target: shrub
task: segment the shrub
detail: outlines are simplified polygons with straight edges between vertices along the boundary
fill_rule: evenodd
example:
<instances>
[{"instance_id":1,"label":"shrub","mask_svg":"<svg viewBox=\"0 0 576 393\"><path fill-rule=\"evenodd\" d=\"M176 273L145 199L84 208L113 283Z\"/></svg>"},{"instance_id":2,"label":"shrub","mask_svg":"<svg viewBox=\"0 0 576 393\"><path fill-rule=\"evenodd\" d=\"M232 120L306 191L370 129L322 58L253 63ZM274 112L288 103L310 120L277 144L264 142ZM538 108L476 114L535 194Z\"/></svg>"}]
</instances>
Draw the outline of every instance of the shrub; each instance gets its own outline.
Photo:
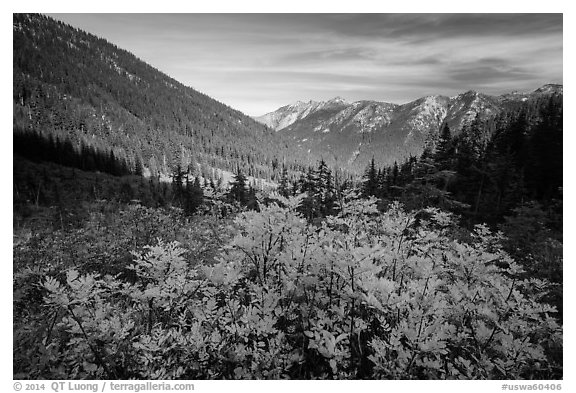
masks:
<instances>
[{"instance_id":1,"label":"shrub","mask_svg":"<svg viewBox=\"0 0 576 393\"><path fill-rule=\"evenodd\" d=\"M406 213L397 203L380 215L373 200L359 200L350 195L337 216L327 218L320 226L309 225L297 211L301 198L278 198L279 203L263 207L260 212L244 212L235 219L240 232L221 252L215 265L187 263L184 250L176 243L158 243L134 254L134 263L129 267L137 279L128 283L119 276L82 274L70 269L64 278L47 277L39 288L45 314L31 313L15 338L26 355L15 360L15 374L32 378L141 378L145 379L264 378L325 378L544 379L561 377L562 330L552 316L555 308L540 302L548 287L547 281L521 278L521 268L500 248L501 237L478 225L467 244L451 236L454 219L438 209L426 209L424 214Z\"/></svg>"}]
</instances>

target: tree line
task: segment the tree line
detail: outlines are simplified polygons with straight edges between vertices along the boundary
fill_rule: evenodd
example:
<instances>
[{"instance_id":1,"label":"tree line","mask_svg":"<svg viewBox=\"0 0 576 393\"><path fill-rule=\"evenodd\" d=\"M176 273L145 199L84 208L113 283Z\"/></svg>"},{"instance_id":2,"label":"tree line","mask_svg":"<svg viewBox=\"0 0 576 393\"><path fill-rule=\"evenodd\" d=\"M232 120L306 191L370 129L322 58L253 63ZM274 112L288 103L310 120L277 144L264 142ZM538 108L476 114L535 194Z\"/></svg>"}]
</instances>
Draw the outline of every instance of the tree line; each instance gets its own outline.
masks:
<instances>
[{"instance_id":1,"label":"tree line","mask_svg":"<svg viewBox=\"0 0 576 393\"><path fill-rule=\"evenodd\" d=\"M86 171L94 172L97 171L110 174L114 176L124 176L132 174L138 175L142 175L142 166L137 164L133 167L123 158L121 154L115 153L113 149L103 150L82 142L78 144L74 143L71 139L66 136L55 136L51 134L44 134L40 132L32 130L24 130L15 128L13 135L13 152L36 162L52 162L64 166L76 168Z\"/></svg>"},{"instance_id":2,"label":"tree line","mask_svg":"<svg viewBox=\"0 0 576 393\"><path fill-rule=\"evenodd\" d=\"M399 199L412 208L422 208L428 206L436 206L457 212L473 222L498 223L515 208L529 201L535 201L549 207L562 199L562 97L553 96L539 110L539 115L535 121L533 115L524 108L500 118L490 125L495 129L487 134L487 124L483 124L478 117L454 137L447 123L442 126L439 139L434 147L428 146L420 157L412 157L400 164L396 163L390 167L376 168L374 158L364 173L362 189L363 196L374 196L386 201Z\"/></svg>"}]
</instances>

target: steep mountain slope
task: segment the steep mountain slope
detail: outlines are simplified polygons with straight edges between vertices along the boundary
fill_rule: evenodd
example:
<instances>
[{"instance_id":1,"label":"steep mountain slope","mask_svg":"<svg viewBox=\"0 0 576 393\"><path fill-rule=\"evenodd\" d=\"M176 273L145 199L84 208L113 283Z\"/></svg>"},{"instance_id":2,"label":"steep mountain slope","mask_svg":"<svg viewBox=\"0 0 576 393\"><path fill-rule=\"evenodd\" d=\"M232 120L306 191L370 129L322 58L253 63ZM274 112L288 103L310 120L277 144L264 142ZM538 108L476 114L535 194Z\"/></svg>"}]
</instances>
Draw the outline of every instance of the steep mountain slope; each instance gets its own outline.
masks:
<instances>
[{"instance_id":1,"label":"steep mountain slope","mask_svg":"<svg viewBox=\"0 0 576 393\"><path fill-rule=\"evenodd\" d=\"M208 178L218 169L233 171L239 166L246 174L261 178L270 178L279 171L277 163L285 161L291 170L308 157L293 148L285 138L247 116L169 77L125 51L104 40L42 15L13 14L13 78L14 132L40 132L46 137L69 139L78 151L87 146L105 151L112 151L115 157L124 159L133 170L140 166L147 172L168 174L177 165L188 166Z\"/></svg>"},{"instance_id":2,"label":"steep mountain slope","mask_svg":"<svg viewBox=\"0 0 576 393\"><path fill-rule=\"evenodd\" d=\"M284 106L273 112L268 113L262 116L253 118L257 121L277 131L284 128L297 121L302 119L319 110L332 108L345 107L348 103L340 97L337 97L328 101L321 101L319 102L310 100L309 102L298 101L292 104Z\"/></svg>"},{"instance_id":3,"label":"steep mountain slope","mask_svg":"<svg viewBox=\"0 0 576 393\"><path fill-rule=\"evenodd\" d=\"M491 132L490 123L510 112L541 106L547 98L553 95L562 95L562 85L546 85L530 93L513 93L500 96L491 96L471 91L466 92L453 97L437 96L429 96L401 105L372 101L360 101L342 105L326 108L316 105L310 106L294 115L293 106L284 107L275 112L265 115L266 119L274 119L269 125L292 139L299 147L316 156L321 156L329 162L356 172L362 171L373 156L381 165L391 165L396 161L400 162L411 156L419 156L426 146L433 146L438 137L439 130L444 123L448 124L452 131L453 135L457 135L465 128L476 121L485 125L482 129ZM490 135L478 135L483 140L487 140Z\"/></svg>"}]
</instances>

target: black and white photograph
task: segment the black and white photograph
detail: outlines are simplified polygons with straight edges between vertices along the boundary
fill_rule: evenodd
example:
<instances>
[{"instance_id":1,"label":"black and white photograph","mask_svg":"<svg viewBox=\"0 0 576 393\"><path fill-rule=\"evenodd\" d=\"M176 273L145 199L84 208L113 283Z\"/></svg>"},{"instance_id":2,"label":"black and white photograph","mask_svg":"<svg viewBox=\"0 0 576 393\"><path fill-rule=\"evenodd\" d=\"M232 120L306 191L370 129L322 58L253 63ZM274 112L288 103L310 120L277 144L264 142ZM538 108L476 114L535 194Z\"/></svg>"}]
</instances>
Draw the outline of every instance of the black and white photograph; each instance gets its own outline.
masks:
<instances>
[{"instance_id":1,"label":"black and white photograph","mask_svg":"<svg viewBox=\"0 0 576 393\"><path fill-rule=\"evenodd\" d=\"M141 391L152 391L153 381L180 391L204 390L190 381L225 380L450 380L499 382L492 391L514 390L538 380L545 390L562 390L563 367L563 13L137 13L131 13L13 13L12 256L12 379L27 390L78 391L92 388L88 381L108 381L107 390L135 390L113 381L142 381ZM72 382L58 389L25 383L39 380Z\"/></svg>"}]
</instances>

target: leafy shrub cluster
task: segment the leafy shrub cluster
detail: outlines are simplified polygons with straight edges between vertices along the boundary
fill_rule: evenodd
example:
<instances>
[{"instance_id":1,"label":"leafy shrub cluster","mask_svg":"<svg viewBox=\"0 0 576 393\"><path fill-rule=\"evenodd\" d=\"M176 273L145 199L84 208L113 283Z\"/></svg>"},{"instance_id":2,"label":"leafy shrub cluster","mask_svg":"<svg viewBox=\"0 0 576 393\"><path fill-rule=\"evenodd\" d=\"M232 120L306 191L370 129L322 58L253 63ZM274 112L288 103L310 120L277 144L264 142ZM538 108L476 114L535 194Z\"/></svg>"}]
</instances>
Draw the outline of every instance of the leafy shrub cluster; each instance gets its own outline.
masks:
<instances>
[{"instance_id":1,"label":"leafy shrub cluster","mask_svg":"<svg viewBox=\"0 0 576 393\"><path fill-rule=\"evenodd\" d=\"M38 224L27 222L14 234L14 266L17 271L27 267L44 269L51 266L53 271L73 267L82 272L108 273L113 274L123 271L125 267L132 262L131 250L136 250L153 243L159 238L165 241L179 241L188 252L187 261L207 259L231 236L229 225L232 220L220 219L213 215L186 217L179 208L150 208L136 204L127 205L104 201L83 204L85 218L72 225L55 230L49 223L50 217ZM68 213L63 211L64 219Z\"/></svg>"},{"instance_id":2,"label":"leafy shrub cluster","mask_svg":"<svg viewBox=\"0 0 576 393\"><path fill-rule=\"evenodd\" d=\"M237 216L238 235L217 255L215 264L187 260L187 251L176 242L159 242L133 253L132 281L118 275L83 272L69 267L65 273L43 276L32 269L22 270L15 278L16 296L14 361L16 378L207 379L278 378L493 379L561 378L562 329L553 317L555 309L540 301L551 286L544 280L523 278L521 269L501 248L501 236L479 225L467 240L458 240L452 216L435 208L408 214L397 204L381 215L377 211L374 200L349 199L338 214L315 226L309 224L297 210L302 198L277 198L279 203Z\"/></svg>"}]
</instances>

